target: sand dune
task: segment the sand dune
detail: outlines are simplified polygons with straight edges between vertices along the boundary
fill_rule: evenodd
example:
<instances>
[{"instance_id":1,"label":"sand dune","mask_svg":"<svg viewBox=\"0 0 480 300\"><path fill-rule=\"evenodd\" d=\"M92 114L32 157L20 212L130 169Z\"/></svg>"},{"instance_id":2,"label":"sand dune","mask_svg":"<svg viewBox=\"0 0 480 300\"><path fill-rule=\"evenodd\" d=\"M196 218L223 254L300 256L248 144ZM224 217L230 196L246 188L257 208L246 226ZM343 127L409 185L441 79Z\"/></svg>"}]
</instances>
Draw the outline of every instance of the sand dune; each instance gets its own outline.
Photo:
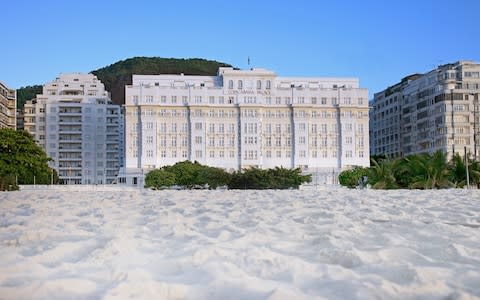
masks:
<instances>
[{"instance_id":1,"label":"sand dune","mask_svg":"<svg viewBox=\"0 0 480 300\"><path fill-rule=\"evenodd\" d=\"M0 193L0 299L352 299L480 299L480 191L454 190L428 191L339 190L275 191L85 191L81 192L27 191Z\"/></svg>"}]
</instances>

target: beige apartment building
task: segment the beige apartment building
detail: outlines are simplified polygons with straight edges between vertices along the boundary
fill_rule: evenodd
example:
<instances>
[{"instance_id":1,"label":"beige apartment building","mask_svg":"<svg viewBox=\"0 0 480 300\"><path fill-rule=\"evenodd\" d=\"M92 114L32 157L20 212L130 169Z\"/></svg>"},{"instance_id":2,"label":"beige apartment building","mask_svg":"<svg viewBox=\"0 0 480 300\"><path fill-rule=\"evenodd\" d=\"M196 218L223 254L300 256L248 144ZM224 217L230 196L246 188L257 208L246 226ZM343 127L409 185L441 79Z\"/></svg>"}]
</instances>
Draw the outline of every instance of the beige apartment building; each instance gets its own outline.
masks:
<instances>
[{"instance_id":1,"label":"beige apartment building","mask_svg":"<svg viewBox=\"0 0 480 300\"><path fill-rule=\"evenodd\" d=\"M370 129L371 155L385 155L393 157L425 152L430 153L440 150L447 152L450 158L455 152L464 155L465 150L473 156L478 157L480 149L479 144L480 131L479 124L480 65L472 61L459 61L455 63L442 65L424 74L416 74L405 78L399 83L375 94L374 99L371 104Z\"/></svg>"},{"instance_id":2,"label":"beige apartment building","mask_svg":"<svg viewBox=\"0 0 480 300\"><path fill-rule=\"evenodd\" d=\"M16 90L8 88L4 83L0 81L0 128L9 128L16 129L17 124L16 117Z\"/></svg>"}]
</instances>

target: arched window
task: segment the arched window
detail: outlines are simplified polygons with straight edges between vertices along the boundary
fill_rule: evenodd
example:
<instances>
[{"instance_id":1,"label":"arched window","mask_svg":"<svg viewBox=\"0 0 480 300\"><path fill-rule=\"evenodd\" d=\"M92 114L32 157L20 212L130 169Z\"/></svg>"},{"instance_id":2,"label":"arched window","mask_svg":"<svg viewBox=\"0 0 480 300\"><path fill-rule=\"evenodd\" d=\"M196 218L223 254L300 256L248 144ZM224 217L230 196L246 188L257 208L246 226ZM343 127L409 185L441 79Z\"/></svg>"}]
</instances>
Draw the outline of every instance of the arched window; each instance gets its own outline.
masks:
<instances>
[{"instance_id":1,"label":"arched window","mask_svg":"<svg viewBox=\"0 0 480 300\"><path fill-rule=\"evenodd\" d=\"M229 80L228 84L228 88L231 89L233 89L233 80Z\"/></svg>"},{"instance_id":2,"label":"arched window","mask_svg":"<svg viewBox=\"0 0 480 300\"><path fill-rule=\"evenodd\" d=\"M259 91L262 87L262 84L261 80L257 80L257 88Z\"/></svg>"},{"instance_id":3,"label":"arched window","mask_svg":"<svg viewBox=\"0 0 480 300\"><path fill-rule=\"evenodd\" d=\"M244 81L240 80L238 82L238 89L243 89L243 82Z\"/></svg>"},{"instance_id":4,"label":"arched window","mask_svg":"<svg viewBox=\"0 0 480 300\"><path fill-rule=\"evenodd\" d=\"M269 89L267 90L271 89L271 82L272 81L268 80L266 82L266 89Z\"/></svg>"}]
</instances>

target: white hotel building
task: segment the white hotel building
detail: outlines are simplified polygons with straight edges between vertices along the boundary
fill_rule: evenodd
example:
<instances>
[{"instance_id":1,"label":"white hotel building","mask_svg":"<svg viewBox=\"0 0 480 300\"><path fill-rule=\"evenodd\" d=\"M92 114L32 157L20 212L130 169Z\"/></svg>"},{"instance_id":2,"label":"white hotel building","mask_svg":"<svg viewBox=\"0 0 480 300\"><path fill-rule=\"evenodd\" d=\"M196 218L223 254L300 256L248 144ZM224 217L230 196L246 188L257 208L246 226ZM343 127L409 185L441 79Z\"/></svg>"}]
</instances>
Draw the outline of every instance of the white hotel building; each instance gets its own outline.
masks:
<instances>
[{"instance_id":1,"label":"white hotel building","mask_svg":"<svg viewBox=\"0 0 480 300\"><path fill-rule=\"evenodd\" d=\"M118 174L123 149L120 143L123 139L121 107L112 103L101 81L91 74L71 73L73 74L62 74L55 80L44 85L43 92L34 99L26 102L24 109L24 129L32 134L34 138L52 160L49 165L58 172L60 178L67 184L102 184L115 182Z\"/></svg>"},{"instance_id":2,"label":"white hotel building","mask_svg":"<svg viewBox=\"0 0 480 300\"><path fill-rule=\"evenodd\" d=\"M274 72L263 69L239 70L221 67L217 76L155 75L133 75L132 84L126 86L125 106L126 178L119 178L122 183L143 185L143 175L150 170L181 161L188 160L232 171L250 167L269 168L280 166L291 168L299 167L306 173L314 173L313 181L317 184L336 184L339 171L356 166L369 166L368 90L360 88L358 78L278 77Z\"/></svg>"}]
</instances>

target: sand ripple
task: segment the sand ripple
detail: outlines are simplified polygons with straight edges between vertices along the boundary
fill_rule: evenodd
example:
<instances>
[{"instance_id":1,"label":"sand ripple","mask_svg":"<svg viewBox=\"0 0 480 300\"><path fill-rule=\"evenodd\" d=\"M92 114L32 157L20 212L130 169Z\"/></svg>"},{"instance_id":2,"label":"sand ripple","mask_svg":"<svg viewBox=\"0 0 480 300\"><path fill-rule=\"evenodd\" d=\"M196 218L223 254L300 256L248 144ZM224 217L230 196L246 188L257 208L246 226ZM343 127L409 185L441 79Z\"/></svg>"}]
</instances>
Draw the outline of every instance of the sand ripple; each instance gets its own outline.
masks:
<instances>
[{"instance_id":1,"label":"sand ripple","mask_svg":"<svg viewBox=\"0 0 480 300\"><path fill-rule=\"evenodd\" d=\"M437 191L384 191L339 189L312 191L155 191L83 192L29 191L0 193L0 299L313 299L480 299L480 191L453 190Z\"/></svg>"}]
</instances>

